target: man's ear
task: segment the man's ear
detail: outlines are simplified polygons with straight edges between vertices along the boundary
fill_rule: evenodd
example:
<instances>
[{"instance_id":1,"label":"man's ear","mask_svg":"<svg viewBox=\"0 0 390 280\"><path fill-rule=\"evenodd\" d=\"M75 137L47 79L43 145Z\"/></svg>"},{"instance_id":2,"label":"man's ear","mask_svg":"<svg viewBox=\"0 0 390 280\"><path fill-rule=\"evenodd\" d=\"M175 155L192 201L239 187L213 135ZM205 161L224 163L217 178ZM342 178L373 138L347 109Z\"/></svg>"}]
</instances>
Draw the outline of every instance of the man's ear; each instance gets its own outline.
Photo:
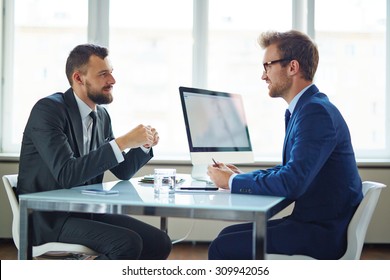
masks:
<instances>
[{"instance_id":1,"label":"man's ear","mask_svg":"<svg viewBox=\"0 0 390 280\"><path fill-rule=\"evenodd\" d=\"M289 70L291 74L296 74L298 73L300 69L300 65L298 61L296 60L292 60L289 65Z\"/></svg>"},{"instance_id":2,"label":"man's ear","mask_svg":"<svg viewBox=\"0 0 390 280\"><path fill-rule=\"evenodd\" d=\"M77 71L73 73L72 77L74 81L75 82L80 85L84 85L83 79L79 72Z\"/></svg>"}]
</instances>

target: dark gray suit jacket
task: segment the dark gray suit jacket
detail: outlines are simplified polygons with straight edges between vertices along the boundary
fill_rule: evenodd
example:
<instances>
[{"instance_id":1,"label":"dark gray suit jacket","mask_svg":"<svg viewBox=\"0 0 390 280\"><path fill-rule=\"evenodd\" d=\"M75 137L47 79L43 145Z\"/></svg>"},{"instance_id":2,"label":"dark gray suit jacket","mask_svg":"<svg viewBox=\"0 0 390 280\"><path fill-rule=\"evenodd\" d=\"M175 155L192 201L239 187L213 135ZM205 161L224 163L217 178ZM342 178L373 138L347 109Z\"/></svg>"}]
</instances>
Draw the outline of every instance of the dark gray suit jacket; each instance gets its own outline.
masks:
<instances>
[{"instance_id":1,"label":"dark gray suit jacket","mask_svg":"<svg viewBox=\"0 0 390 280\"><path fill-rule=\"evenodd\" d=\"M24 132L20 157L17 193L22 194L73 187L86 184L101 183L106 170L110 170L118 179L128 180L153 157L152 149L148 155L141 149L132 149L124 155L125 160L119 164L109 143L114 137L109 115L105 108L97 105L97 136L98 140L97 149L83 156L83 134L81 117L72 89L68 89L65 93L56 93L40 100L33 107ZM68 213L58 213L42 212L33 216L34 236L34 244L39 244L51 241L55 241Z\"/></svg>"}]
</instances>

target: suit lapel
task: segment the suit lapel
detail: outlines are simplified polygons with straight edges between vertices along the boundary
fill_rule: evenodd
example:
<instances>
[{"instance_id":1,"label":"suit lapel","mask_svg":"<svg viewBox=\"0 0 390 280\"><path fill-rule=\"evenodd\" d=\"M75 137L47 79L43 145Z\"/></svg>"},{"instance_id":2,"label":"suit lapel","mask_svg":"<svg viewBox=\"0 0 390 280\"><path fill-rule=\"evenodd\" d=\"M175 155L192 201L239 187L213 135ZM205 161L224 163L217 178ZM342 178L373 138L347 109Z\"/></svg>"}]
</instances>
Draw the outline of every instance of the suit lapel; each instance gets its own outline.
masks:
<instances>
[{"instance_id":1,"label":"suit lapel","mask_svg":"<svg viewBox=\"0 0 390 280\"><path fill-rule=\"evenodd\" d=\"M71 88L64 93L64 97L65 105L66 103L68 109L69 117L70 118L72 127L71 128L73 131L73 136L76 140L77 146L78 151L80 156L83 155L83 131L81 119L79 110L73 92Z\"/></svg>"},{"instance_id":2,"label":"suit lapel","mask_svg":"<svg viewBox=\"0 0 390 280\"><path fill-rule=\"evenodd\" d=\"M295 123L296 117L301 107L308 102L308 100L316 93L320 91L318 89L314 84L308 88L303 94L298 101L291 116L289 123L286 130L283 147L283 165L285 165L287 160L286 155L286 147L290 134Z\"/></svg>"}]
</instances>

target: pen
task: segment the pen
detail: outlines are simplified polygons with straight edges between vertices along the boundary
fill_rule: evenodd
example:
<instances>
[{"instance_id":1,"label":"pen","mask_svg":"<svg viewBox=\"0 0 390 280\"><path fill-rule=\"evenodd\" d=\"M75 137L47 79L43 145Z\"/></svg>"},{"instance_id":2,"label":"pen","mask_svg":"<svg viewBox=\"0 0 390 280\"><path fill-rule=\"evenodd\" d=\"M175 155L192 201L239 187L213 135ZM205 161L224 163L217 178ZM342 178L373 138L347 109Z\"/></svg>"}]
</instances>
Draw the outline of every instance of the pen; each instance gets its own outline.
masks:
<instances>
[{"instance_id":1,"label":"pen","mask_svg":"<svg viewBox=\"0 0 390 280\"><path fill-rule=\"evenodd\" d=\"M213 161L215 166L218 167L219 165L214 159L213 157L212 160Z\"/></svg>"},{"instance_id":2,"label":"pen","mask_svg":"<svg viewBox=\"0 0 390 280\"><path fill-rule=\"evenodd\" d=\"M192 190L207 191L214 191L218 190L218 187L207 187L203 188L195 187L181 187L178 189L183 190Z\"/></svg>"}]
</instances>

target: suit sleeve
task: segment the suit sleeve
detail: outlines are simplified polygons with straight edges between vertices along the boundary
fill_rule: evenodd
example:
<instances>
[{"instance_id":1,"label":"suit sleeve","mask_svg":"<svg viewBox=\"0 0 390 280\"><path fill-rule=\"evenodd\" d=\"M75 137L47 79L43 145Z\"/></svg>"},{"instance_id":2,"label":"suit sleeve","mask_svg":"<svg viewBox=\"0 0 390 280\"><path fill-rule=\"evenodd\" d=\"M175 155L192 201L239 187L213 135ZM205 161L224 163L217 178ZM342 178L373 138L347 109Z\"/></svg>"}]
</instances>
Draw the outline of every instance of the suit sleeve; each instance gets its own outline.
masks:
<instances>
[{"instance_id":1,"label":"suit sleeve","mask_svg":"<svg viewBox=\"0 0 390 280\"><path fill-rule=\"evenodd\" d=\"M28 124L25 132L32 143L43 162L53 176L60 187L67 188L83 184L91 179L102 175L105 171L118 165L115 156L109 143L105 143L96 150L84 156L80 156L77 151L76 137L73 133L72 124L67 115L68 113L63 104L55 102L49 99L42 99L32 109Z\"/></svg>"},{"instance_id":2,"label":"suit sleeve","mask_svg":"<svg viewBox=\"0 0 390 280\"><path fill-rule=\"evenodd\" d=\"M144 166L153 156L153 151L154 150L150 149L149 153L144 152L141 148L137 148L133 149L130 149L127 153L123 152L124 161L123 161L118 164L117 160L115 160L117 164L109 169L118 179L123 180L128 180L134 176L136 172ZM104 131L105 144L104 145L110 141L115 139L112 129L110 116L109 115L105 108L101 107L102 111L105 120ZM111 149L112 153L116 159L114 151ZM99 147L97 151L101 148Z\"/></svg>"},{"instance_id":3,"label":"suit sleeve","mask_svg":"<svg viewBox=\"0 0 390 280\"><path fill-rule=\"evenodd\" d=\"M151 149L149 153L145 153L140 147L136 149L132 149L124 155L124 161L117 166L109 170L119 179L124 180L128 180L134 176L136 172L146 164L153 156L153 150Z\"/></svg>"},{"instance_id":4,"label":"suit sleeve","mask_svg":"<svg viewBox=\"0 0 390 280\"><path fill-rule=\"evenodd\" d=\"M322 167L329 158L337 143L336 130L332 116L322 104L310 103L302 107L296 118L289 136L286 140L286 156L287 160L285 165L265 170L236 175L232 184L232 193L243 193L280 196L295 199L304 193Z\"/></svg>"}]
</instances>

